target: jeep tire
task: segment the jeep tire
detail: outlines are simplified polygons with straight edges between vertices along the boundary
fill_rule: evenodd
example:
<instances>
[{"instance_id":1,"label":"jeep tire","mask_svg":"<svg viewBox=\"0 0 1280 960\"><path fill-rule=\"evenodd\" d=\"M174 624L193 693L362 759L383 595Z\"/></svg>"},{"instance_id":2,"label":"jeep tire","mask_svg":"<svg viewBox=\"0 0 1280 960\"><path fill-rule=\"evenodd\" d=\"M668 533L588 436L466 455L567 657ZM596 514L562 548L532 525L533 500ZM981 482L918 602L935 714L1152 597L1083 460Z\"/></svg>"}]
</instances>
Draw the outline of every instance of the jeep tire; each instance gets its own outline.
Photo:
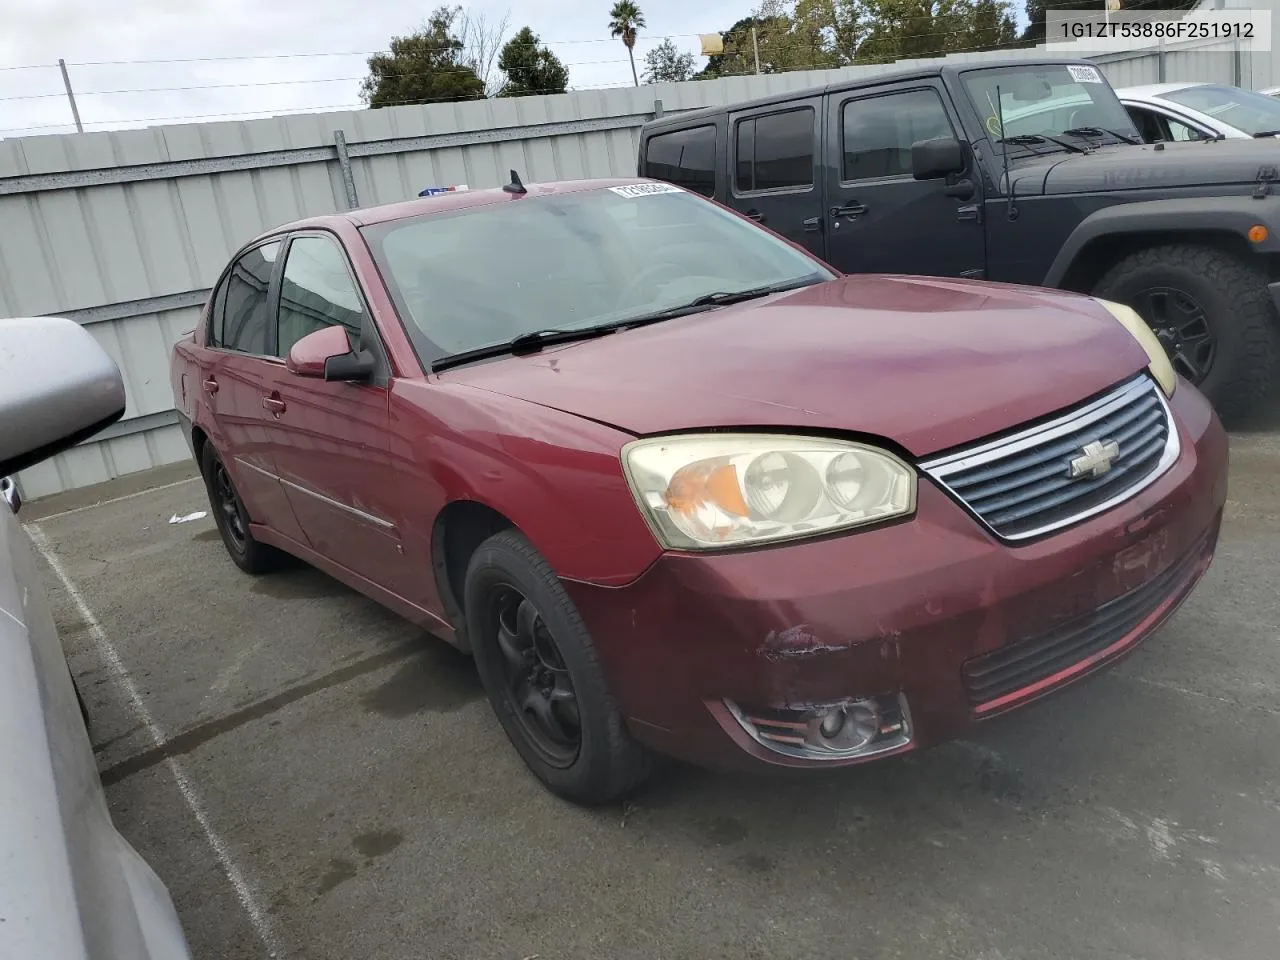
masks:
<instances>
[{"instance_id":1,"label":"jeep tire","mask_svg":"<svg viewBox=\"0 0 1280 960\"><path fill-rule=\"evenodd\" d=\"M1130 254L1104 275L1093 291L1096 296L1132 306L1164 341L1178 373L1193 383L1205 394L1225 422L1250 412L1272 394L1280 358L1280 331L1265 274L1240 258L1215 247L1191 244L1173 244L1147 248Z\"/></svg>"}]
</instances>

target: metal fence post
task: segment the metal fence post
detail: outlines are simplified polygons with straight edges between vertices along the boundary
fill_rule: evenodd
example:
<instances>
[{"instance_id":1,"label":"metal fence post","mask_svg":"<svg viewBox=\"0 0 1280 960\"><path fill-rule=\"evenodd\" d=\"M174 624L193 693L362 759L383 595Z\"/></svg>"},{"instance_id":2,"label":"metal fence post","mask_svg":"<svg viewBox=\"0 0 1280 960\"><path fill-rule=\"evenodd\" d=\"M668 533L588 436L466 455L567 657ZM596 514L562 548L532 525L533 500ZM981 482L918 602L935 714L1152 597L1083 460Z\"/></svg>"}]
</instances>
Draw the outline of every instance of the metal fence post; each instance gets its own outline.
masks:
<instances>
[{"instance_id":1,"label":"metal fence post","mask_svg":"<svg viewBox=\"0 0 1280 960\"><path fill-rule=\"evenodd\" d=\"M1158 41L1157 54L1158 82L1162 83L1166 82L1166 52L1164 39L1160 38Z\"/></svg>"},{"instance_id":2,"label":"metal fence post","mask_svg":"<svg viewBox=\"0 0 1280 960\"><path fill-rule=\"evenodd\" d=\"M359 204L344 132L340 130L334 130L334 141L347 201L348 209L356 209Z\"/></svg>"},{"instance_id":3,"label":"metal fence post","mask_svg":"<svg viewBox=\"0 0 1280 960\"><path fill-rule=\"evenodd\" d=\"M653 115L655 119L663 117L663 103L661 99L655 99Z\"/></svg>"},{"instance_id":4,"label":"metal fence post","mask_svg":"<svg viewBox=\"0 0 1280 960\"><path fill-rule=\"evenodd\" d=\"M1243 85L1242 54L1240 42L1237 38L1233 45L1233 85L1239 87Z\"/></svg>"}]
</instances>

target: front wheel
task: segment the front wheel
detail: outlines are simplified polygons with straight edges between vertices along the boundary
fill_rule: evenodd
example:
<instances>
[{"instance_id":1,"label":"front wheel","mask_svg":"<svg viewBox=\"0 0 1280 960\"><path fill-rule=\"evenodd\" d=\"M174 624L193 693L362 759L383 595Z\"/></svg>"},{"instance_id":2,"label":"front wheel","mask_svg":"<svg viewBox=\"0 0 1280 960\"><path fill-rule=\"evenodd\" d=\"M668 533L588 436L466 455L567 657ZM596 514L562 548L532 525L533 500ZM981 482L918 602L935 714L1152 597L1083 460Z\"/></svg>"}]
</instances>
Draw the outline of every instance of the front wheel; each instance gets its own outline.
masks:
<instances>
[{"instance_id":1,"label":"front wheel","mask_svg":"<svg viewBox=\"0 0 1280 960\"><path fill-rule=\"evenodd\" d=\"M465 585L467 630L482 683L504 731L531 771L554 793L575 803L594 805L621 799L641 784L650 771L650 754L631 738L609 691L593 644L577 612L552 569L522 535L508 529L480 544L469 565Z\"/></svg>"},{"instance_id":2,"label":"front wheel","mask_svg":"<svg viewBox=\"0 0 1280 960\"><path fill-rule=\"evenodd\" d=\"M1225 420L1247 413L1272 394L1280 355L1280 333L1265 274L1239 257L1210 246L1176 244L1143 249L1124 258L1103 277L1093 292L1097 296L1128 305L1138 312L1160 339L1177 373L1202 391Z\"/></svg>"}]
</instances>

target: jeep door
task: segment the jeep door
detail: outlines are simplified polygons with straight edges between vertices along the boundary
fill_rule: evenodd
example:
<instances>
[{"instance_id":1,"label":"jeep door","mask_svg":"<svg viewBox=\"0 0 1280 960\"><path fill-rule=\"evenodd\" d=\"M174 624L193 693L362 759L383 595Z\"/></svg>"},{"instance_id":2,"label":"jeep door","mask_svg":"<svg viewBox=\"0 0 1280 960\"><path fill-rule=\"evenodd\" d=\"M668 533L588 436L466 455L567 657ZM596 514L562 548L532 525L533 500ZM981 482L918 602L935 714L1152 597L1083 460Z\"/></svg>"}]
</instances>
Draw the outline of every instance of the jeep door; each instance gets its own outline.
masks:
<instances>
[{"instance_id":1,"label":"jeep door","mask_svg":"<svg viewBox=\"0 0 1280 960\"><path fill-rule=\"evenodd\" d=\"M828 94L825 175L827 179L826 258L834 267L849 273L881 272L981 278L986 274L985 242L981 216L980 178L973 169L973 159L954 109L939 81L926 79L890 86ZM960 195L942 179L917 181L912 176L912 145L919 141L944 137L959 138L967 160L964 178L973 185L968 196Z\"/></svg>"},{"instance_id":2,"label":"jeep door","mask_svg":"<svg viewBox=\"0 0 1280 960\"><path fill-rule=\"evenodd\" d=\"M824 256L822 225L822 184L817 169L821 131L821 95L730 113L729 205L820 257Z\"/></svg>"}]
</instances>

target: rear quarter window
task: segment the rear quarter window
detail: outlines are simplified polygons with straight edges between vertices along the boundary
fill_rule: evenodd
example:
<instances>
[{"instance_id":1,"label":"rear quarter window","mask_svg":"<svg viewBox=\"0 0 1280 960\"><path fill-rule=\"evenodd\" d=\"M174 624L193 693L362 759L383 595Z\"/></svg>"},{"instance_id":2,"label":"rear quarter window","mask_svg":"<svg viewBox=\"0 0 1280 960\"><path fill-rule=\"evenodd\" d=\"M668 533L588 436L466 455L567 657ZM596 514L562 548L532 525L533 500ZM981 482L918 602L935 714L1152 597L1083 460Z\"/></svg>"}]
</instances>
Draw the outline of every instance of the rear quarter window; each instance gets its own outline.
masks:
<instances>
[{"instance_id":1,"label":"rear quarter window","mask_svg":"<svg viewBox=\"0 0 1280 960\"><path fill-rule=\"evenodd\" d=\"M655 135L648 140L646 148L644 176L672 183L707 197L713 196L715 189L717 131L714 123Z\"/></svg>"}]
</instances>

